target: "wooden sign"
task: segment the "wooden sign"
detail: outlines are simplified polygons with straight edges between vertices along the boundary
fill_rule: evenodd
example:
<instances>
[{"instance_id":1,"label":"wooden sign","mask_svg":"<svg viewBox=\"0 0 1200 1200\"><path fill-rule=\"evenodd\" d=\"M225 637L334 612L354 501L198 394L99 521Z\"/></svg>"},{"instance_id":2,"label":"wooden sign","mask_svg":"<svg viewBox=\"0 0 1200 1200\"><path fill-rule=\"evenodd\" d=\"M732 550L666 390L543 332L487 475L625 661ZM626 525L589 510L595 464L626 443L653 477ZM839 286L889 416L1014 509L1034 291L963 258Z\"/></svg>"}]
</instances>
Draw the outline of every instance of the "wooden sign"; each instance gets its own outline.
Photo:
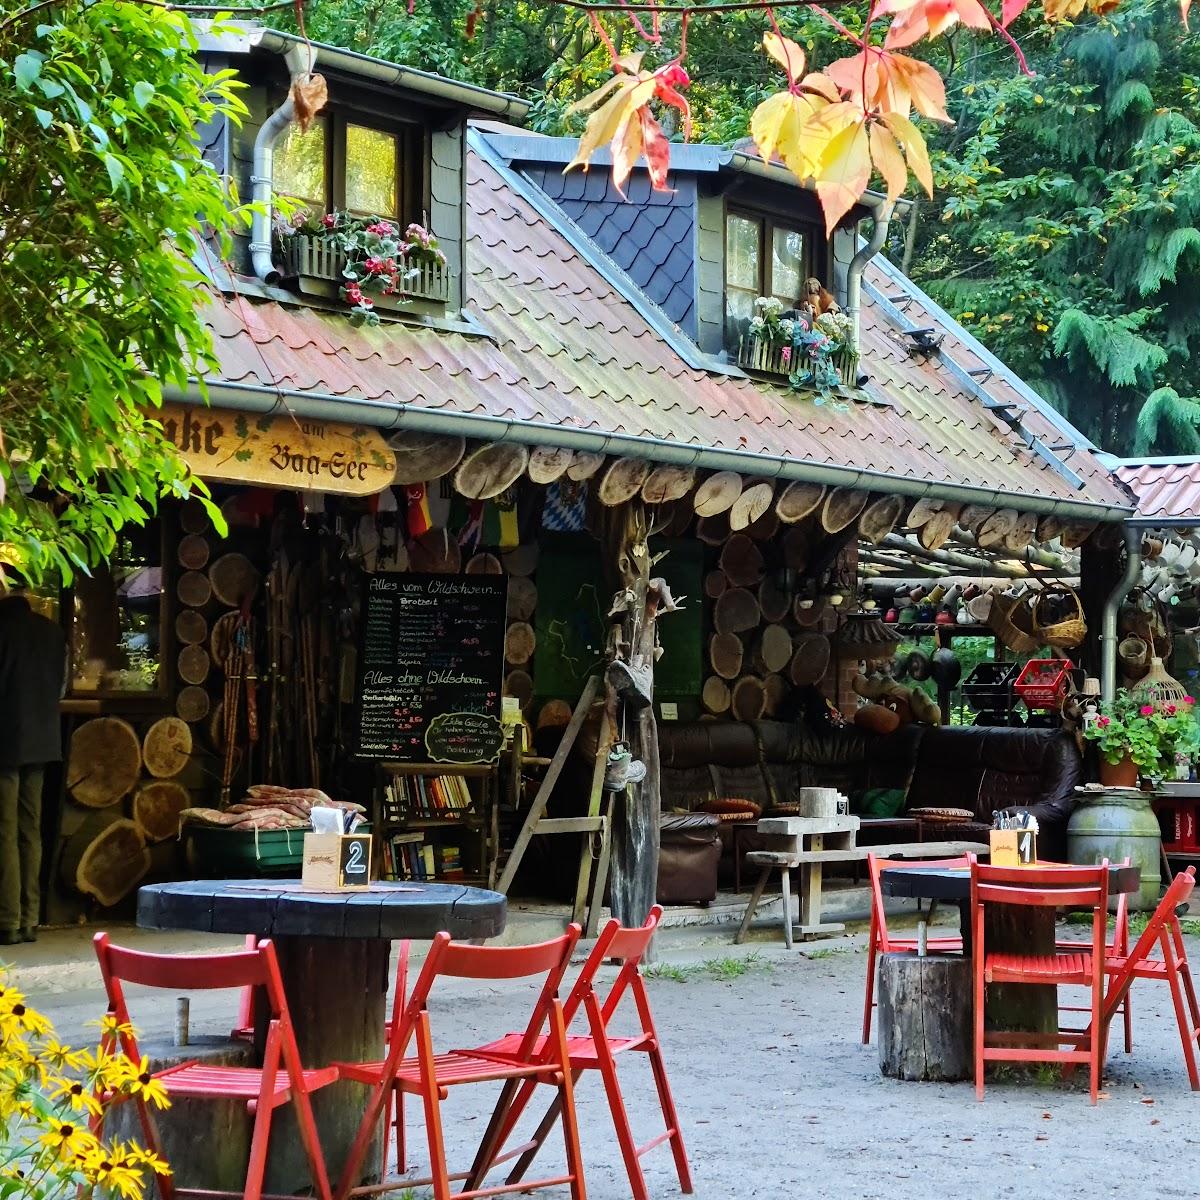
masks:
<instances>
[{"instance_id":1,"label":"wooden sign","mask_svg":"<svg viewBox=\"0 0 1200 1200\"><path fill-rule=\"evenodd\" d=\"M372 836L368 833L345 834L328 834L306 833L303 840L301 888L313 890L366 890L370 884Z\"/></svg>"},{"instance_id":2,"label":"wooden sign","mask_svg":"<svg viewBox=\"0 0 1200 1200\"><path fill-rule=\"evenodd\" d=\"M494 760L502 739L500 720L506 622L507 579L504 575L379 574L366 576L356 695L359 758L387 761L481 762Z\"/></svg>"},{"instance_id":3,"label":"wooden sign","mask_svg":"<svg viewBox=\"0 0 1200 1200\"><path fill-rule=\"evenodd\" d=\"M282 488L291 488L355 495L374 495L392 484L396 466L396 456L376 429L294 417L288 413L254 414L197 406L166 404L151 415L161 423L165 435L195 475L203 478Z\"/></svg>"}]
</instances>

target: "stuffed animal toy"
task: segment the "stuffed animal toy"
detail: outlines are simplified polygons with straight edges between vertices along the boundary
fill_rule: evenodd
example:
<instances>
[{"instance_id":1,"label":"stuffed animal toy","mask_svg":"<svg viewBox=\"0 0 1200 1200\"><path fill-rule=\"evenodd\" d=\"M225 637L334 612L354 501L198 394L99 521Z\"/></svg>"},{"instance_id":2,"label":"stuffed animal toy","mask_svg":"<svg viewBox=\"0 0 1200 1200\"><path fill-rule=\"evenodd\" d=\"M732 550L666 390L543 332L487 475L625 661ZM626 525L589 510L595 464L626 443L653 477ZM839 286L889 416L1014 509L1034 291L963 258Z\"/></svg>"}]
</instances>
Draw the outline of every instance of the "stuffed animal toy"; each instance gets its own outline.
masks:
<instances>
[{"instance_id":1,"label":"stuffed animal toy","mask_svg":"<svg viewBox=\"0 0 1200 1200\"><path fill-rule=\"evenodd\" d=\"M839 307L833 295L823 285L819 279L811 277L804 281L797 307L798 311L809 320L810 325L820 316L832 311L839 311Z\"/></svg>"},{"instance_id":2,"label":"stuffed animal toy","mask_svg":"<svg viewBox=\"0 0 1200 1200\"><path fill-rule=\"evenodd\" d=\"M866 731L882 735L889 734L910 723L937 725L941 719L941 710L922 689L905 687L887 676L875 673L869 677L859 674L851 683L856 694L869 701L854 714L854 724Z\"/></svg>"}]
</instances>

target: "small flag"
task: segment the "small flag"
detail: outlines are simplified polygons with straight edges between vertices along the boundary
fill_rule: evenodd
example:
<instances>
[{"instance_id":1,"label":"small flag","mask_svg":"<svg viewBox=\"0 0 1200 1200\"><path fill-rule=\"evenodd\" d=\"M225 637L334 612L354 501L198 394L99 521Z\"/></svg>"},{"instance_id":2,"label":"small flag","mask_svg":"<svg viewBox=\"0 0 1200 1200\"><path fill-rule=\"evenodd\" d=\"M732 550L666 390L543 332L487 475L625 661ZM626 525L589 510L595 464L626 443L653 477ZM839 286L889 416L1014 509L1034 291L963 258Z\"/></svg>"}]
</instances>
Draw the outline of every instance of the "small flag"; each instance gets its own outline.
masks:
<instances>
[{"instance_id":1,"label":"small flag","mask_svg":"<svg viewBox=\"0 0 1200 1200\"><path fill-rule=\"evenodd\" d=\"M585 528L587 494L586 483L560 479L548 486L542 514L542 525L547 530L563 532L579 532Z\"/></svg>"},{"instance_id":2,"label":"small flag","mask_svg":"<svg viewBox=\"0 0 1200 1200\"><path fill-rule=\"evenodd\" d=\"M426 484L422 483L407 485L405 491L407 506L407 530L410 538L417 538L432 528Z\"/></svg>"}]
</instances>

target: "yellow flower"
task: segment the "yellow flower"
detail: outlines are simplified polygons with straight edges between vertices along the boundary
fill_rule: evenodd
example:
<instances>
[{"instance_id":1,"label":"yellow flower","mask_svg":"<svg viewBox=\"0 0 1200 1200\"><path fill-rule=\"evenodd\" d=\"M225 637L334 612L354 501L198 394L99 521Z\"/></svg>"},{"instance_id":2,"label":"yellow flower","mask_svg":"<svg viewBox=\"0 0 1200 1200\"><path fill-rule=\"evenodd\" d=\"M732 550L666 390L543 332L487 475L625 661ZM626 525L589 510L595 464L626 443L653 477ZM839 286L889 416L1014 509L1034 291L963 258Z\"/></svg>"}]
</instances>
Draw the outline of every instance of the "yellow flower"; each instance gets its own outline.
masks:
<instances>
[{"instance_id":1,"label":"yellow flower","mask_svg":"<svg viewBox=\"0 0 1200 1200\"><path fill-rule=\"evenodd\" d=\"M44 1043L40 1052L40 1056L58 1070L70 1069L79 1070L87 1065L88 1055L87 1051L74 1051L58 1042L56 1038L50 1037Z\"/></svg>"},{"instance_id":2,"label":"yellow flower","mask_svg":"<svg viewBox=\"0 0 1200 1200\"><path fill-rule=\"evenodd\" d=\"M101 1105L94 1092L80 1081L62 1077L53 1084L50 1094L50 1100L63 1102L76 1112L86 1112L91 1115L100 1115Z\"/></svg>"},{"instance_id":3,"label":"yellow flower","mask_svg":"<svg viewBox=\"0 0 1200 1200\"><path fill-rule=\"evenodd\" d=\"M38 1138L42 1144L58 1152L62 1158L80 1155L87 1156L99 1147L97 1140L85 1126L77 1122L62 1121L55 1124Z\"/></svg>"},{"instance_id":4,"label":"yellow flower","mask_svg":"<svg viewBox=\"0 0 1200 1200\"><path fill-rule=\"evenodd\" d=\"M1038 332L1045 333L1049 331L1049 326L1042 322L1038 322L1035 327Z\"/></svg>"},{"instance_id":5,"label":"yellow flower","mask_svg":"<svg viewBox=\"0 0 1200 1200\"><path fill-rule=\"evenodd\" d=\"M972 311L967 311L962 313L960 319L965 320L970 320L975 317L975 313Z\"/></svg>"}]
</instances>

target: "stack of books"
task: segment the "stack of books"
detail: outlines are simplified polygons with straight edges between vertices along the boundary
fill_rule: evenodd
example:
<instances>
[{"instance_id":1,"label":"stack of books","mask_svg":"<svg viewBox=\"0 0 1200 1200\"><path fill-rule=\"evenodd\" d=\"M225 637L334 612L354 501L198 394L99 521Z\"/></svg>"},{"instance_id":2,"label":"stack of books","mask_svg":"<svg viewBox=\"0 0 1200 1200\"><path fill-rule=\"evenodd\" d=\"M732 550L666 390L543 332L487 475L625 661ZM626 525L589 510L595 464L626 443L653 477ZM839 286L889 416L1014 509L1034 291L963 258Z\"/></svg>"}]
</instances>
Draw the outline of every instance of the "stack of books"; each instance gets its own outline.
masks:
<instances>
[{"instance_id":1,"label":"stack of books","mask_svg":"<svg viewBox=\"0 0 1200 1200\"><path fill-rule=\"evenodd\" d=\"M407 819L461 819L472 807L472 799L464 777L451 775L439 776L394 776L389 783L384 800L384 814L386 822L400 824Z\"/></svg>"}]
</instances>

